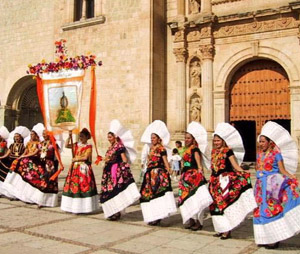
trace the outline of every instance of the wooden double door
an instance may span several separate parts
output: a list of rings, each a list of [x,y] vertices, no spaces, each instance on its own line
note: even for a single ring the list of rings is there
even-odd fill
[[[254,161],[256,152],[256,138],[260,133],[262,127],[266,121],[271,120],[277,122],[290,131],[290,98],[289,81],[285,70],[277,62],[263,59],[249,62],[238,69],[234,75],[230,84],[230,121],[241,133],[246,151],[245,161]]]

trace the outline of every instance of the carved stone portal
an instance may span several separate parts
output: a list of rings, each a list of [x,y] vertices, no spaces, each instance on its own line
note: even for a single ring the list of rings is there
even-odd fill
[[[193,94],[190,99],[190,121],[202,122],[201,121],[201,114],[202,100],[198,94]]]
[[[190,63],[190,69],[189,76],[190,84],[190,88],[200,88],[201,86],[201,66],[200,61],[199,59],[195,57],[195,59],[194,57]]]

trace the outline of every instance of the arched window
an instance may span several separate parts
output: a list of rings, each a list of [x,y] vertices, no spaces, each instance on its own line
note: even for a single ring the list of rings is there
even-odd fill
[[[78,21],[82,19],[86,19],[93,18],[94,16],[94,9],[95,1],[93,0],[74,0],[74,21]],[[83,13],[83,11],[85,8],[85,13]],[[83,5],[86,4],[86,6]]]

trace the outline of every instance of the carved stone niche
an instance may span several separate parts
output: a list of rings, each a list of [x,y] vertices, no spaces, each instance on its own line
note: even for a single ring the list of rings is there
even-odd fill
[[[190,62],[189,67],[189,88],[201,88],[201,63],[199,58],[195,57],[193,57]]]
[[[190,97],[189,114],[190,122],[192,121],[201,122],[201,114],[202,102],[202,98],[196,93],[195,93]]]
[[[200,13],[201,9],[201,0],[189,0],[189,9],[188,7],[189,11],[189,14],[196,14]]]

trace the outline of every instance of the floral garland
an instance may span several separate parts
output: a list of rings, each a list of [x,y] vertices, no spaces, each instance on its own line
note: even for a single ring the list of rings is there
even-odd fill
[[[40,75],[38,74],[46,73],[57,72],[64,69],[67,70],[71,69],[75,70],[80,69],[86,69],[91,66],[102,65],[102,63],[100,60],[97,64],[95,55],[90,55],[86,56],[84,55],[72,57],[67,58],[67,50],[65,45],[66,41],[67,40],[61,39],[63,40],[57,41],[55,43],[56,49],[55,53],[56,53],[57,58],[55,62],[46,63],[46,61],[44,60],[36,65],[28,65],[29,71],[28,69],[27,74]]]

